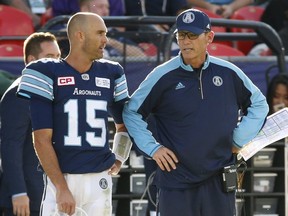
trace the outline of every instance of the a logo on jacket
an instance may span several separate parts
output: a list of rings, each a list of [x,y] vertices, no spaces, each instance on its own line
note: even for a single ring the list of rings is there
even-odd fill
[[[67,77],[58,77],[57,82],[58,86],[73,85],[75,85],[75,81],[74,77],[70,76],[65,76]]]
[[[221,86],[223,83],[223,79],[222,78],[218,76],[214,76],[212,80],[215,86]]]
[[[98,77],[96,77],[95,80],[96,86],[99,87],[106,88],[110,88],[110,79]]]
[[[180,89],[185,88],[185,87],[180,81],[175,88],[175,90],[176,90]]]
[[[90,79],[89,74],[82,74],[81,77],[82,79],[88,81]]]

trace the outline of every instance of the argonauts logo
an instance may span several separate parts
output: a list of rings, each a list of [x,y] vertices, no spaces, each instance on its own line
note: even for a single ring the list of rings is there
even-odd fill
[[[82,74],[81,77],[82,79],[88,81],[90,79],[89,74]]]
[[[108,185],[108,183],[106,179],[105,178],[102,178],[101,180],[100,178],[99,185],[102,189],[107,189]]]
[[[213,78],[213,82],[215,86],[222,86],[223,82],[223,79],[219,76],[214,76]]]
[[[73,94],[74,95],[90,95],[97,96],[101,96],[101,91],[91,90],[81,89],[75,88]]]
[[[188,12],[184,14],[182,20],[184,23],[191,23],[195,20],[195,16],[194,13],[190,12]]]

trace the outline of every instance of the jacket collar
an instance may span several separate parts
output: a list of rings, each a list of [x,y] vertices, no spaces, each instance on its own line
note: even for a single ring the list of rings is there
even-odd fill
[[[180,52],[179,51],[178,57],[180,62],[180,66],[185,70],[190,71],[194,71],[192,67],[190,66],[192,65],[186,65],[184,62]],[[203,69],[205,70],[209,65],[210,61],[210,56],[208,52],[206,52],[206,59],[202,68]]]

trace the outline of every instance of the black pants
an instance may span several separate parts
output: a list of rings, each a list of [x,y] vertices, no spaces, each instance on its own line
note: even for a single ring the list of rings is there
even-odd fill
[[[194,216],[213,216],[217,215],[226,216],[235,216],[235,192],[231,192],[227,193],[222,190],[221,175],[215,175],[202,184],[197,187],[193,188],[180,190],[174,189],[160,189],[158,193],[159,193],[159,207],[157,211],[160,212],[160,216],[173,216],[177,215]]]

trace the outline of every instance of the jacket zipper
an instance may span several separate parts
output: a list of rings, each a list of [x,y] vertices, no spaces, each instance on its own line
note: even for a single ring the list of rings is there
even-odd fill
[[[203,71],[202,67],[199,75],[199,83],[200,87],[201,99],[204,99],[203,87],[202,82],[202,69]]]

